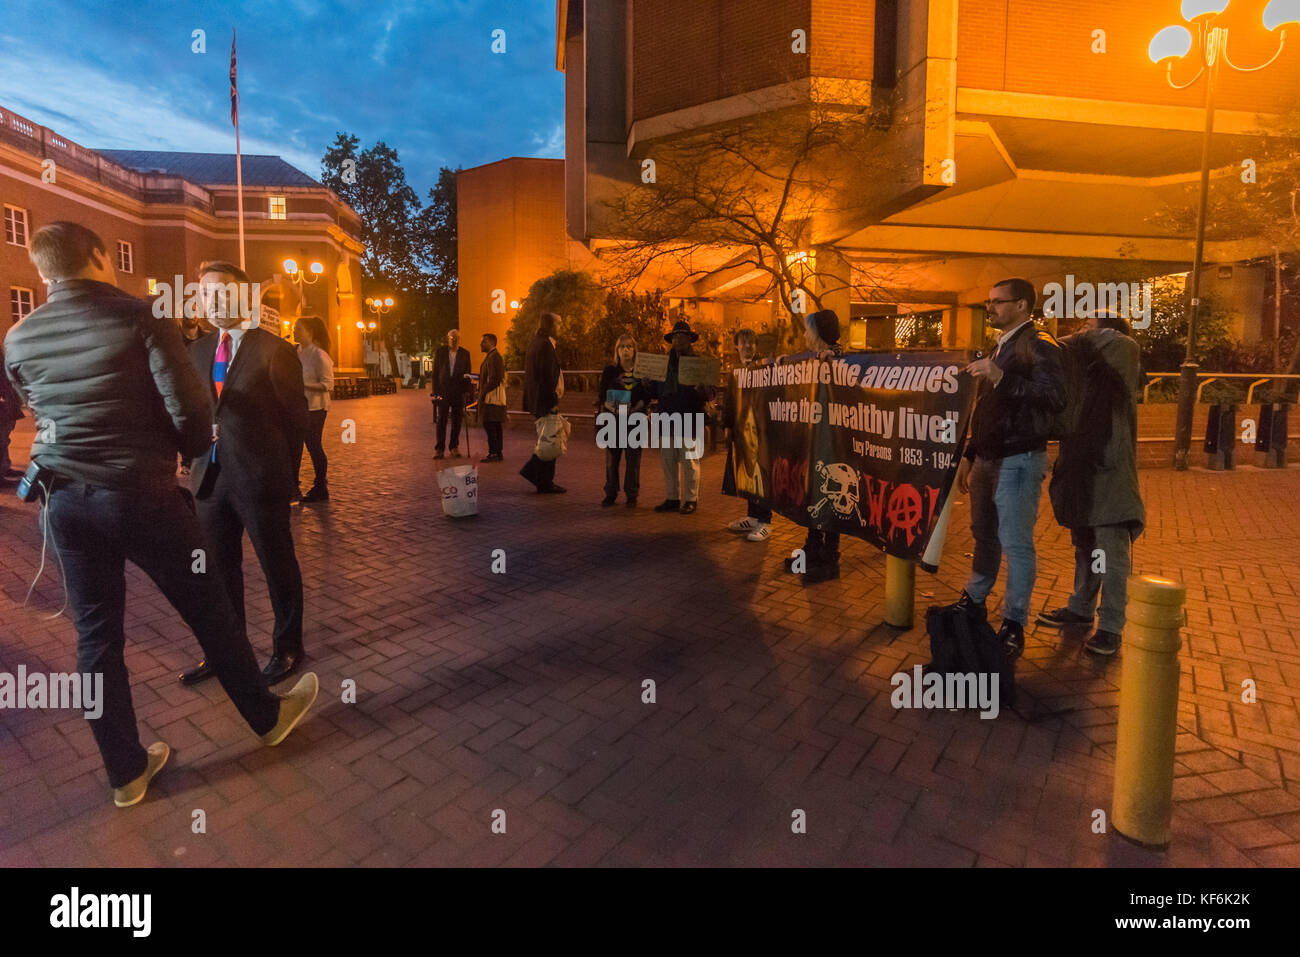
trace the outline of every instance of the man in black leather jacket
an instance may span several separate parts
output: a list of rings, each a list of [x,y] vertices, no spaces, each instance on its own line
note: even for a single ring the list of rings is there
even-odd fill
[[[119,808],[138,803],[171,752],[164,742],[141,747],[124,657],[125,561],[140,567],[192,628],[221,683],[247,723],[269,747],[280,743],[305,715],[319,689],[315,674],[308,675],[283,699],[271,693],[224,588],[207,562],[207,548],[192,507],[176,480],[177,454],[194,457],[208,450],[212,436],[212,406],[203,383],[187,355],[176,322],[115,287],[116,274],[102,239],[76,223],[54,222],[32,235],[30,255],[50,290],[47,302],[11,329],[5,339],[5,372],[36,414],[38,433],[31,459],[54,476],[42,483],[48,525],[65,577],[69,603],[78,634],[78,670],[84,675],[102,675],[102,714],[90,722]]]
[[[1066,386],[1059,345],[1051,335],[1035,327],[1032,313],[1037,298],[1032,284],[1022,279],[1009,279],[994,285],[985,304],[991,324],[1001,333],[993,355],[973,361],[965,370],[979,381],[979,391],[971,425],[971,435],[957,474],[958,488],[970,495],[972,531],[975,540],[972,574],[958,603],[986,615],[984,603],[996,580],[1003,552],[1008,559],[1002,623],[998,636],[1008,654],[1016,657],[1023,651],[1024,633],[1036,572],[1034,529],[1047,463],[1046,444],[1066,403]]]

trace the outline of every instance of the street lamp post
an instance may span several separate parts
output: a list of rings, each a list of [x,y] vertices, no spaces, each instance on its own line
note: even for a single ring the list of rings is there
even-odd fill
[[[290,258],[283,261],[283,267],[289,278],[299,286],[305,312],[307,304],[306,286],[316,283],[324,272],[324,266],[319,262],[312,261],[308,268],[310,275],[299,269],[297,262]]]
[[[1259,66],[1243,68],[1233,63],[1228,54],[1228,27],[1218,25],[1231,0],[1182,0],[1181,13],[1184,19],[1196,27],[1201,63],[1201,69],[1186,83],[1175,83],[1172,68],[1192,51],[1193,33],[1181,25],[1167,26],[1155,34],[1149,46],[1149,58],[1157,65],[1166,64],[1166,80],[1173,89],[1187,89],[1204,75],[1206,79],[1200,185],[1193,267],[1190,280],[1187,341],[1184,360],[1180,367],[1179,394],[1175,435],[1174,469],[1187,470],[1196,397],[1196,385],[1199,366],[1194,357],[1196,327],[1200,308],[1200,291],[1209,189],[1210,155],[1215,113],[1215,95],[1220,64],[1225,63],[1237,72],[1256,72],[1272,64],[1281,54],[1285,40],[1287,24],[1300,24],[1300,0],[1271,0],[1263,13],[1263,25],[1271,32],[1281,27],[1277,49],[1271,58]]]
[[[366,303],[374,318],[367,325],[372,338],[378,342],[381,349],[385,343],[382,335],[382,316],[391,310],[394,305],[394,299],[390,297],[381,298],[367,298]],[[392,358],[395,364],[395,357]]]

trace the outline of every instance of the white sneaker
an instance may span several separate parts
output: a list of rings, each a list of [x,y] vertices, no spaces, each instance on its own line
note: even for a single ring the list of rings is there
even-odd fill
[[[760,527],[760,523],[752,517],[747,517],[733,522],[728,525],[728,530],[734,532],[752,532]]]
[[[767,540],[770,535],[770,526],[765,523],[759,523],[755,529],[746,536],[748,541],[759,542]]]

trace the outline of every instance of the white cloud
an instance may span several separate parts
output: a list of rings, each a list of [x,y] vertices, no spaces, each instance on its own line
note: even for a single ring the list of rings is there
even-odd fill
[[[564,126],[563,122],[559,122],[545,135],[534,133],[533,138],[533,143],[536,148],[531,156],[538,157],[564,157],[565,141]]]
[[[0,43],[0,59],[28,64],[27,70],[8,70],[0,94],[0,104],[88,148],[146,149],[227,153],[234,153],[234,131],[228,116],[228,87],[223,76],[217,102],[222,105],[216,119],[199,118],[190,104],[198,98],[188,83],[168,91],[122,82],[99,68],[43,50],[16,50]],[[319,176],[319,157],[293,148],[290,143],[248,135],[248,103],[241,99],[241,151],[246,154],[277,154],[313,177]]]

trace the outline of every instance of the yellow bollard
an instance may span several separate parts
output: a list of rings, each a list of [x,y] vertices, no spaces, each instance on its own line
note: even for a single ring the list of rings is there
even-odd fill
[[[1178,654],[1186,587],[1175,581],[1147,576],[1132,576],[1128,583],[1127,625],[1123,645],[1113,797],[1112,823],[1118,833],[1140,844],[1162,848],[1169,843],[1173,798],[1173,772],[1180,673]]]
[[[915,563],[886,554],[885,581],[885,623],[896,628],[909,629],[913,626],[915,578],[916,570]]]

